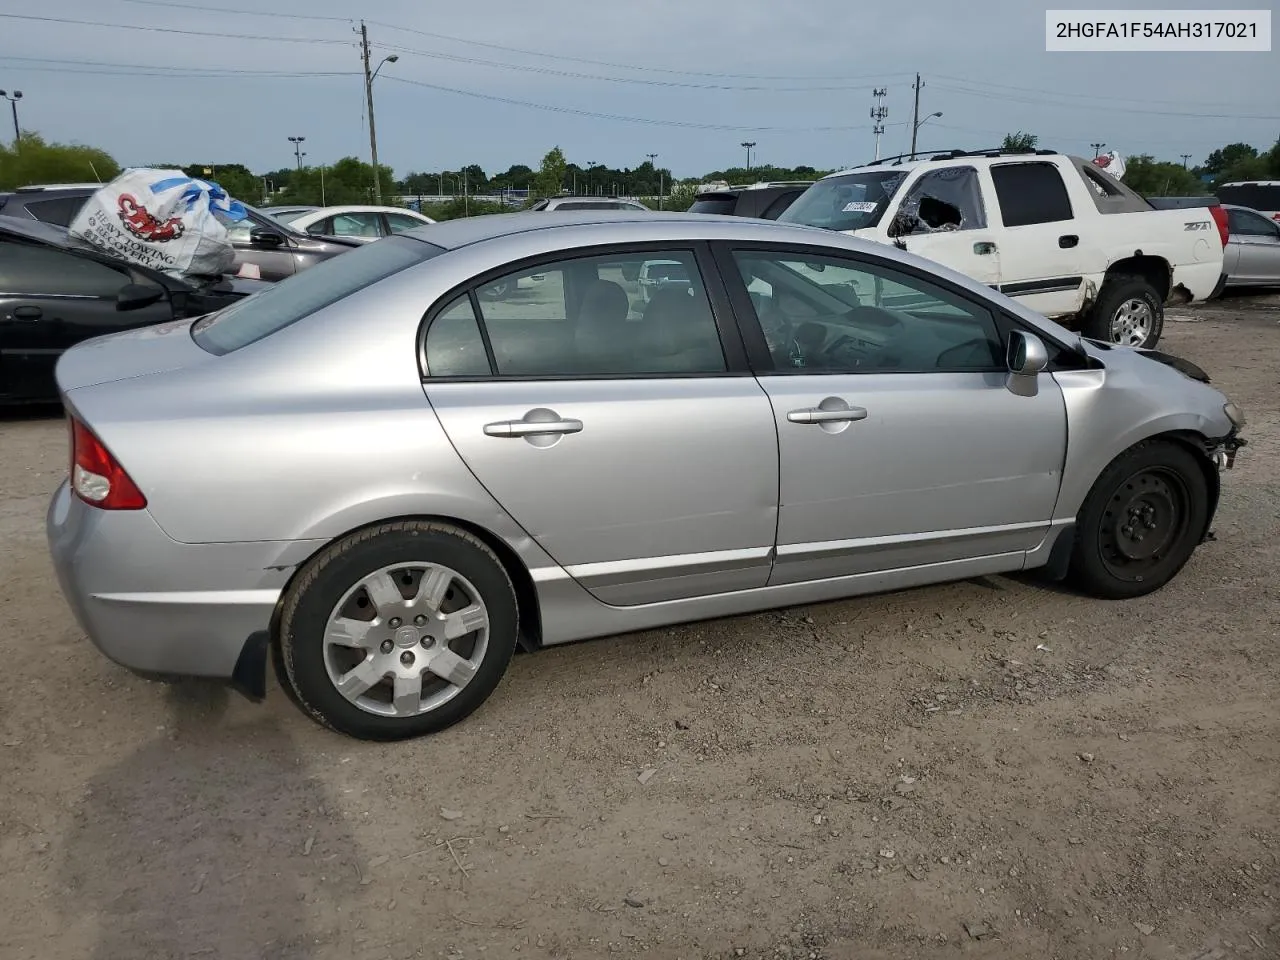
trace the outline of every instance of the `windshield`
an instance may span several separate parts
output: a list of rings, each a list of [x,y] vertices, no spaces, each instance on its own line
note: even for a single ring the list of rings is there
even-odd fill
[[[390,237],[383,241],[354,249],[304,270],[197,322],[192,328],[192,335],[198,345],[214,354],[225,354],[269,336],[307,316],[383,279],[444,252],[443,248],[406,237]]]
[[[908,170],[893,170],[850,174],[823,179],[812,185],[778,217],[778,222],[787,222],[841,231],[856,230],[874,226],[879,222],[893,196],[907,176]]]
[[[278,222],[286,224],[290,224],[295,220],[312,211],[308,209],[296,209],[290,210],[286,209],[277,211],[273,210],[271,214],[272,218]]]

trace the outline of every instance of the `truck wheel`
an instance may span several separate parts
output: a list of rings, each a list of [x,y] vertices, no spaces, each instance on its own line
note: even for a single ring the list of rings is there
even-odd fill
[[[1084,326],[1084,336],[1118,345],[1153,349],[1161,336],[1164,318],[1163,302],[1159,294],[1149,281],[1139,275],[1117,274],[1107,278],[1088,314]]]

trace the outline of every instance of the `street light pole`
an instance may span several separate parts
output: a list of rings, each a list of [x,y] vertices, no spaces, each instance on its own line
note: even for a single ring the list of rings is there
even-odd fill
[[[746,171],[749,173],[751,169],[751,149],[756,146],[756,142],[742,142],[740,145],[746,149]]]
[[[365,77],[371,153],[373,171],[375,204],[381,205],[381,195],[380,174],[378,162],[373,94],[373,82],[378,72],[384,64],[398,62],[398,56],[394,54],[384,58],[372,72],[370,72],[370,50],[366,24],[361,20],[361,41],[362,55]]]
[[[658,207],[660,211],[662,209],[663,191],[663,174],[659,170],[660,182],[658,196]],[[652,166],[656,167],[655,161],[658,155],[657,153],[648,153],[646,155]]]
[[[0,90],[0,97],[2,97],[10,102],[12,114],[14,131],[14,144],[15,152],[20,151],[20,139],[21,135],[19,126],[16,105],[17,101],[23,99],[23,93],[18,90],[14,90],[11,96],[5,90]]]
[[[935,112],[922,119],[913,122],[912,147],[911,159],[914,159],[916,152],[916,136],[920,127],[924,125],[929,120],[935,118],[939,118],[943,116],[943,112]]]
[[[305,154],[301,150],[301,144],[307,139],[303,136],[289,136],[287,139],[294,145],[297,170],[300,172],[302,168],[302,158]]]

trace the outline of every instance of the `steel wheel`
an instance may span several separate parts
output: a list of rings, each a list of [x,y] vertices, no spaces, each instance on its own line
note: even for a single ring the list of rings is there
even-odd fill
[[[1113,315],[1110,324],[1110,338],[1113,343],[1134,347],[1142,346],[1151,334],[1155,318],[1149,302],[1137,297],[1131,297],[1121,303]]]
[[[457,571],[442,564],[425,562],[388,565],[362,578],[343,595],[328,617],[323,640],[324,666],[332,685],[345,699],[363,711],[384,717],[405,718],[432,712],[455,698],[475,678],[489,646],[490,614],[477,588]]]
[[[1183,480],[1176,472],[1160,467],[1151,467],[1134,474],[1116,489],[1103,512],[1100,541],[1102,563],[1109,573],[1122,581],[1139,582],[1168,562],[1171,547],[1184,543],[1189,521],[1189,493]]]

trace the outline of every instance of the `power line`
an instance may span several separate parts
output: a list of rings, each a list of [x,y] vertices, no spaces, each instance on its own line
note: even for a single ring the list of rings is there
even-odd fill
[[[831,91],[847,90],[853,87],[852,83],[824,86],[777,87],[762,85],[731,85],[696,83],[683,81],[611,76],[563,70],[551,67],[508,63],[420,49],[393,44],[379,43],[380,48],[402,53],[449,61],[577,79],[678,88],[745,91],[792,92]]]
[[[778,127],[718,124],[690,121],[667,120],[619,115],[527,101],[449,87],[390,74],[385,79],[447,93],[547,111],[608,120],[692,129],[749,132],[843,132],[868,129],[864,126]]]
[[[1268,121],[1280,120],[1280,116],[1250,115],[1157,110],[1146,107],[1123,107],[1112,104],[1108,108],[1114,112],[1127,113],[1142,113],[1148,115],[1201,119]],[[1071,109],[1097,110],[1097,107],[1089,104],[1057,100],[1046,100],[1043,96],[1025,97],[1007,93],[999,93],[999,98],[1004,101],[1032,104],[1039,106],[1048,105]],[[937,88],[963,95],[977,97],[990,101],[993,94],[989,91],[970,89],[947,84],[938,84]]]
[[[0,62],[16,62],[81,67],[95,67],[108,68],[112,71],[121,71],[121,75],[133,75],[122,71],[149,71],[151,75],[168,74],[191,74],[214,77],[225,76],[274,76],[307,77],[356,76],[359,71],[302,71],[209,67],[192,67],[176,65],[136,64],[92,60],[28,57],[0,55]],[[33,70],[54,68],[30,66],[23,69]]]
[[[169,2],[169,0],[121,0],[119,1],[149,6],[185,10],[193,12],[207,12],[274,17],[286,19],[350,23],[354,22],[353,18],[328,15],[286,13],[263,10],[254,10],[211,7],[203,4],[197,5]]]
[[[1043,94],[1071,98],[1090,100],[1107,105],[1117,101],[1145,104],[1154,103],[1179,106],[1206,107],[1237,106],[1232,102],[1218,102],[1178,100],[1144,99],[1120,96],[1077,93],[1073,93],[1067,90],[1050,90],[1031,88],[1020,85],[1011,85],[988,81],[958,77],[935,73],[931,71],[931,75],[942,79],[974,86],[1011,90],[1023,94]]]
[[[0,18],[9,19],[132,30],[230,39],[271,41],[316,44],[350,44],[347,40],[308,37],[292,37],[240,34],[164,27],[147,25],[148,26],[110,23],[106,22],[5,13],[0,13]]]

